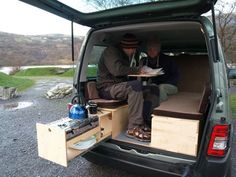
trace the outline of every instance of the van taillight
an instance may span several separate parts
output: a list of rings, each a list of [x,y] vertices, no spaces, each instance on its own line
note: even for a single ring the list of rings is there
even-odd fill
[[[228,147],[227,146],[228,142],[229,130],[229,125],[215,125],[212,132],[209,144],[207,154],[211,156],[216,156],[221,157],[225,155]]]

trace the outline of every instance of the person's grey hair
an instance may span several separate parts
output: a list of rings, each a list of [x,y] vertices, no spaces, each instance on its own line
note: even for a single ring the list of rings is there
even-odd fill
[[[147,50],[148,48],[149,47],[157,47],[158,51],[162,50],[161,49],[161,42],[159,38],[154,38],[156,39],[149,39],[147,42]]]

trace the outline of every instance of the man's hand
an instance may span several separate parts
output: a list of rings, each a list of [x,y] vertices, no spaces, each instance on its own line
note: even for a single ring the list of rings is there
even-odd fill
[[[143,66],[139,66],[139,70],[138,74],[145,74],[145,70],[144,70]]]
[[[141,67],[140,72],[142,74],[146,74],[152,71],[152,68],[149,67],[145,65]]]

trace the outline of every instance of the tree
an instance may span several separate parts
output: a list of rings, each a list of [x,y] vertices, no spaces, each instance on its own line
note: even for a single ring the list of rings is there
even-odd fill
[[[113,8],[124,6],[135,4],[147,2],[154,2],[159,0],[84,0],[87,4],[98,10],[103,10]]]
[[[119,6],[132,4],[132,0],[86,0],[86,2],[96,9],[100,10],[111,9],[109,8],[119,7]]]
[[[235,51],[236,37],[236,27],[235,29],[236,23],[236,13],[235,15],[236,9],[236,0],[231,4],[227,2],[224,2],[221,0],[217,3],[216,10],[216,21],[218,33],[219,38],[220,38],[224,53],[225,53],[228,59],[231,58],[231,61],[229,62],[233,62],[233,58],[236,58],[236,57],[232,55],[235,55]]]

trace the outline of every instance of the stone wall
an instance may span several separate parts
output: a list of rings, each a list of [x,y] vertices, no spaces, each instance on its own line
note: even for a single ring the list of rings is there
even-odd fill
[[[0,86],[0,99],[3,100],[7,100],[13,98],[15,98],[17,95],[17,89],[14,87],[4,87]]]

